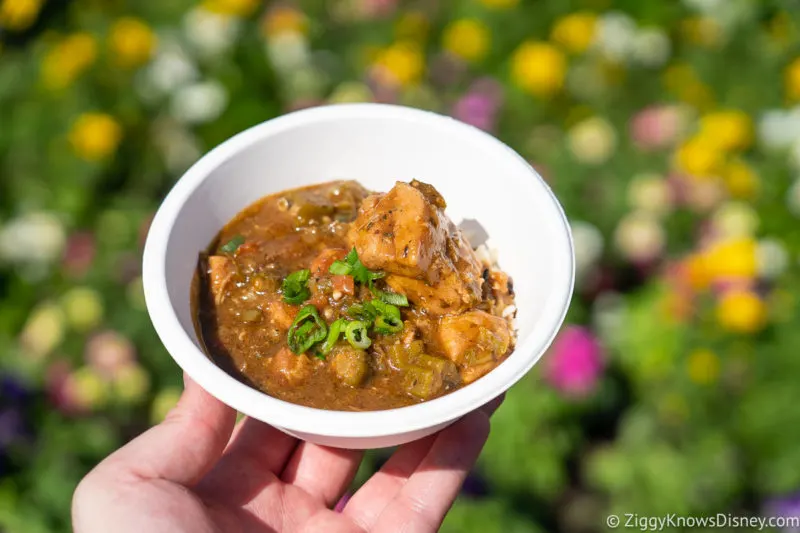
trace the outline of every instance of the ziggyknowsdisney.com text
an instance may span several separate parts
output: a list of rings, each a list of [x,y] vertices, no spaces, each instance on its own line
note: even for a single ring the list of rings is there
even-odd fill
[[[634,513],[626,513],[619,515],[609,515],[606,520],[606,525],[612,529],[622,528],[631,529],[637,529],[641,531],[656,531],[671,530],[675,528],[748,528],[760,531],[773,528],[783,529],[800,528],[800,516],[790,517],[778,516],[774,517],[740,516],[724,513],[708,516],[680,516],[674,513],[661,516],[647,516]]]

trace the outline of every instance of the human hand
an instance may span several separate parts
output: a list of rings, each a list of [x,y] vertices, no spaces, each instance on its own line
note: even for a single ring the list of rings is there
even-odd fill
[[[400,447],[382,468],[358,490],[339,513],[332,510],[351,482],[364,452],[329,448],[299,441],[263,423],[247,418],[234,429],[236,413],[186,377],[186,388],[176,408],[160,423],[108,457],[81,481],[72,500],[73,527],[76,533],[177,532],[323,532],[330,533],[399,532],[436,532],[489,435],[489,417],[502,401],[500,397],[437,434]]]

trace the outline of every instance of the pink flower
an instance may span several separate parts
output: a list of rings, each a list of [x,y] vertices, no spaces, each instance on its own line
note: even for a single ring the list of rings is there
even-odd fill
[[[452,113],[454,117],[461,121],[486,131],[492,131],[496,123],[496,117],[503,97],[502,88],[496,81],[489,78],[484,78],[476,81],[464,96],[456,102]]]
[[[392,14],[397,9],[397,0],[364,0],[362,8],[368,17],[383,18]]]
[[[68,238],[63,257],[62,264],[65,272],[68,276],[78,278],[84,276],[90,268],[95,256],[96,249],[94,236],[88,232],[80,232],[72,235]]]
[[[658,106],[646,108],[635,115],[630,121],[630,133],[633,141],[641,150],[654,150],[668,147],[674,143],[684,128],[685,119],[681,110],[675,106]]]
[[[546,361],[545,378],[549,384],[567,396],[575,398],[582,398],[593,392],[602,374],[604,365],[601,348],[596,338],[588,329],[578,326],[567,326],[558,336]]]
[[[108,330],[92,336],[87,343],[85,349],[85,359],[88,365],[100,375],[109,380],[113,379],[120,370],[132,364],[135,359],[135,348],[127,338],[112,330]]]

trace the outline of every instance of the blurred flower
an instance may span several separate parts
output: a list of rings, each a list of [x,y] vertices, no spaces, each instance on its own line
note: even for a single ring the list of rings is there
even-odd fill
[[[686,130],[688,119],[686,110],[678,106],[658,106],[645,108],[632,117],[630,124],[630,132],[633,142],[640,148],[645,150],[666,148],[674,144],[678,137]]]
[[[183,27],[188,43],[202,56],[208,58],[217,58],[229,51],[236,41],[241,29],[241,21],[236,17],[211,11],[198,7],[187,12],[183,19]]]
[[[109,39],[111,50],[119,64],[125,67],[137,67],[149,60],[157,44],[157,39],[154,33],[142,20],[131,17],[124,17],[119,19],[111,26]]]
[[[59,396],[60,404],[56,407],[69,414],[90,412],[103,407],[108,402],[110,389],[109,385],[96,370],[88,366],[84,366],[68,374],[62,383]]]
[[[675,162],[679,170],[691,176],[699,178],[705,178],[719,175],[724,163],[723,155],[719,150],[719,146],[713,143],[705,136],[701,137],[696,135],[681,144],[677,152]]]
[[[407,86],[418,82],[425,70],[425,61],[421,48],[415,43],[407,41],[395,43],[384,49],[379,53],[374,66],[374,73],[381,84]]]
[[[723,179],[728,190],[733,197],[744,199],[752,199],[757,195],[760,187],[760,183],[758,177],[750,166],[739,158],[730,160],[726,163],[722,172]]]
[[[711,225],[716,235],[721,238],[726,239],[748,238],[753,236],[758,228],[759,224],[759,217],[757,212],[749,205],[742,202],[734,201],[729,201],[717,208],[712,217],[711,221]]]
[[[284,31],[272,37],[267,40],[266,51],[272,66],[280,72],[285,73],[294,69],[302,67],[310,63],[310,55],[307,38],[298,32],[292,32]]]
[[[609,92],[610,86],[601,65],[595,59],[588,59],[582,60],[578,59],[569,68],[565,82],[567,91],[572,95],[581,100],[593,100],[600,99]]]
[[[615,229],[614,240],[617,248],[623,257],[635,263],[648,263],[658,258],[665,247],[666,237],[663,229],[659,221],[651,215],[643,212],[633,212],[622,218]]]
[[[576,278],[581,282],[592,271],[602,256],[604,244],[604,240],[601,232],[594,226],[588,222],[578,221],[571,221],[571,227],[575,252],[576,274]]]
[[[38,358],[42,358],[50,353],[62,342],[65,331],[65,317],[60,307],[51,302],[46,302],[39,305],[32,310],[20,334],[20,342],[25,351]]]
[[[634,50],[637,30],[635,21],[626,14],[619,12],[609,12],[602,15],[598,20],[596,37],[594,45],[604,56],[614,61],[624,63],[629,59]]]
[[[22,414],[18,408],[4,406],[0,411],[0,453],[10,446],[20,441],[20,437],[24,436],[26,432],[25,420]]]
[[[479,0],[481,4],[487,7],[494,9],[509,9],[514,7],[518,5],[519,0]]]
[[[615,152],[617,145],[617,137],[616,132],[612,124],[603,117],[592,117],[582,121],[575,125],[569,130],[567,142],[572,153],[579,162],[589,165],[599,165],[605,163]]]
[[[767,309],[765,303],[754,293],[745,289],[733,289],[722,294],[717,307],[717,320],[723,328],[736,333],[754,333],[762,329],[766,323],[767,317]]]
[[[54,214],[43,212],[36,212],[22,215],[9,221],[0,228],[0,262],[4,261],[12,263],[51,263],[61,256],[66,243],[66,234],[62,223]]]
[[[544,377],[550,385],[569,397],[578,398],[587,396],[594,391],[601,376],[604,368],[602,350],[597,340],[589,330],[579,326],[566,326],[558,336],[555,341],[549,355],[545,360]]]
[[[742,111],[736,110],[718,111],[705,114],[700,119],[700,127],[699,134],[706,142],[714,144],[723,151],[742,150],[749,148],[753,139],[753,126],[750,117]]]
[[[561,51],[548,43],[532,41],[526,41],[517,48],[513,54],[511,66],[511,77],[513,82],[525,91],[538,96],[548,96],[560,91],[564,83],[567,66],[566,59]]]
[[[389,16],[395,11],[399,0],[361,0],[363,9],[367,18],[380,18]]]
[[[322,93],[328,81],[324,72],[320,69],[310,65],[302,67],[295,69],[286,74],[285,84],[284,88],[287,94],[290,94],[295,101],[305,101],[314,102],[314,105],[322,104],[321,99]]]
[[[800,218],[800,178],[798,178],[790,188],[787,192],[787,204],[790,211],[796,217]]]
[[[687,205],[697,212],[702,213],[708,212],[721,202],[726,196],[726,192],[722,180],[715,177],[707,177],[701,180],[693,179],[685,182],[684,199]]]
[[[76,155],[84,160],[94,162],[108,158],[115,153],[123,135],[122,128],[115,118],[108,114],[91,112],[80,115],[73,125],[69,133],[69,140]]]
[[[24,30],[31,26],[37,17],[43,4],[43,0],[3,0],[0,4],[0,28],[15,30],[17,31]]]
[[[495,123],[497,108],[494,102],[487,96],[477,93],[468,93],[458,100],[455,105],[453,111],[453,116],[461,121],[487,131],[493,131]]]
[[[691,353],[688,358],[687,367],[687,371],[690,379],[695,383],[699,385],[709,385],[715,383],[719,377],[720,369],[720,362],[718,356],[709,350],[705,349],[699,349]]]
[[[372,100],[373,96],[369,86],[361,82],[353,81],[345,81],[336,87],[329,98],[329,103],[347,103],[368,102]]]
[[[588,49],[594,40],[597,21],[597,16],[593,13],[584,11],[580,11],[566,15],[556,21],[551,32],[551,40],[558,44],[570,53],[577,54],[581,53]]]
[[[219,82],[213,79],[195,83],[181,88],[173,95],[170,108],[171,114],[177,121],[188,124],[200,124],[210,122],[218,118],[226,108],[229,102],[228,90]]]
[[[789,264],[789,255],[784,245],[778,239],[762,239],[758,244],[756,253],[757,263],[757,270],[759,277],[770,280],[777,278],[786,270]]]
[[[161,152],[167,167],[172,174],[177,174],[185,170],[201,156],[201,148],[196,138],[186,129],[173,121],[158,120],[153,123],[155,144]]]
[[[160,390],[154,399],[151,408],[150,419],[152,424],[162,423],[168,414],[177,404],[180,398],[182,392],[181,389],[173,387],[169,387]]]
[[[624,329],[626,321],[626,301],[622,295],[613,291],[603,291],[595,298],[592,309],[592,325],[598,333],[600,337],[608,343],[616,343],[620,334]]]
[[[47,53],[43,61],[41,74],[46,87],[55,90],[62,89],[68,86],[93,64],[97,55],[97,43],[94,37],[87,33],[76,33],[67,36],[52,47]]]
[[[767,110],[761,116],[758,123],[758,134],[760,143],[767,149],[779,150],[788,148],[798,139],[800,139],[800,105],[788,111],[778,110]]]
[[[724,239],[712,245],[704,254],[705,266],[711,279],[723,281],[730,280],[749,280],[755,277],[757,269],[756,242],[750,238],[739,238],[737,239]]]
[[[664,177],[656,174],[641,174],[634,177],[628,185],[628,202],[634,209],[657,216],[664,216],[672,210],[673,198],[672,190]]]
[[[665,32],[659,28],[645,28],[637,31],[633,39],[631,46],[631,55],[634,60],[643,65],[649,67],[659,67],[666,63],[670,56],[671,50],[671,43],[669,38]]]
[[[723,30],[719,23],[712,18],[707,16],[693,16],[685,19],[680,23],[681,32],[685,40],[692,44],[713,49],[723,43],[724,36]]]
[[[268,37],[273,37],[284,32],[291,32],[295,33],[306,34],[308,30],[308,20],[304,13],[292,7],[278,5],[270,9],[265,15],[262,22],[262,32]]]
[[[173,39],[161,39],[161,43],[154,58],[138,80],[138,90],[141,96],[147,100],[153,100],[166,94],[170,94],[184,85],[194,80],[198,77],[197,67],[179,43]]]
[[[136,363],[132,363],[119,369],[115,375],[112,384],[112,390],[115,397],[120,401],[124,403],[138,403],[144,400],[150,388],[150,377],[146,370],[140,365]]]
[[[394,35],[396,40],[401,41],[410,40],[419,42],[423,42],[427,37],[430,27],[430,23],[427,17],[420,11],[409,10],[403,12],[394,24]]]
[[[787,96],[790,100],[800,100],[800,56],[792,61],[793,62],[788,65],[785,71],[785,88]]]
[[[76,278],[79,278],[85,275],[92,265],[96,251],[95,240],[93,234],[89,232],[79,232],[71,235],[67,239],[62,261],[62,267],[66,275]]]
[[[100,294],[96,290],[86,287],[74,287],[65,293],[62,297],[60,302],[67,321],[72,327],[79,331],[87,331],[99,325],[103,317],[104,311],[103,301]]]
[[[683,0],[683,3],[689,8],[702,13],[712,13],[721,9],[724,8],[724,4],[728,2],[728,0]]]
[[[763,515],[777,518],[779,517],[792,519],[800,517],[800,493],[794,493],[772,498],[766,502],[766,509]],[[800,533],[800,527],[790,527],[787,519],[787,524],[785,528],[781,530],[781,533]]]
[[[259,0],[205,0],[201,6],[208,11],[225,15],[246,17],[254,13],[262,2]]]
[[[85,345],[84,357],[88,365],[106,380],[113,380],[119,371],[135,362],[135,349],[131,342],[121,334],[112,330],[107,330],[91,336]]]
[[[485,57],[489,50],[491,42],[491,35],[489,30],[485,24],[477,19],[460,19],[452,22],[444,29],[442,38],[444,49],[468,61],[476,62],[481,60]]]

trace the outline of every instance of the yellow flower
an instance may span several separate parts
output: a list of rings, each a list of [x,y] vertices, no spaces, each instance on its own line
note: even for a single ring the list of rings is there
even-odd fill
[[[751,199],[755,197],[759,190],[760,183],[758,177],[751,167],[740,159],[733,159],[726,164],[722,173],[726,185],[730,193],[734,197],[744,199]]]
[[[261,0],[205,0],[201,7],[209,11],[220,14],[234,16],[248,16],[255,12],[261,3]]]
[[[97,55],[97,43],[92,35],[85,33],[77,33],[68,36],[54,46],[45,56],[42,67],[42,77],[46,86],[51,89],[62,89],[68,86],[93,64]]]
[[[40,358],[50,353],[62,342],[65,332],[65,319],[63,311],[55,303],[47,302],[36,307],[29,316],[21,332],[20,341],[23,347],[33,356]]]
[[[690,353],[687,364],[687,371],[690,379],[695,383],[701,385],[709,385],[713,383],[717,380],[720,370],[720,362],[718,357],[712,351],[705,349],[700,349]]]
[[[157,43],[157,38],[151,29],[141,20],[131,17],[122,17],[113,24],[110,35],[110,46],[117,62],[124,67],[135,67],[147,62],[150,58]]]
[[[443,35],[443,47],[450,52],[468,61],[478,61],[484,58],[489,49],[491,37],[488,28],[481,21],[474,19],[460,19],[448,25],[445,29]]]
[[[42,6],[42,0],[3,0],[0,4],[0,28],[6,28],[14,30],[26,30],[36,19]]]
[[[702,178],[717,176],[722,169],[724,161],[723,155],[720,151],[717,146],[709,142],[706,138],[698,136],[694,136],[683,143],[678,149],[676,156],[676,165],[679,170],[693,177]]]
[[[515,7],[519,4],[519,0],[480,0],[481,4],[489,8],[494,9],[509,9]]]
[[[718,46],[722,41],[722,29],[718,23],[712,18],[705,16],[694,16],[686,19],[681,22],[681,30],[686,40],[693,44],[704,47],[712,48]]]
[[[407,11],[401,15],[394,25],[394,34],[396,39],[400,41],[407,40],[422,42],[427,38],[428,32],[430,27],[430,23],[423,13],[416,11]]]
[[[566,60],[562,52],[548,43],[529,41],[522,44],[514,53],[512,58],[511,75],[512,79],[519,87],[532,94],[539,96],[547,96],[558,92],[563,86],[567,65]]]
[[[297,9],[281,6],[270,10],[263,20],[262,30],[266,36],[271,37],[285,32],[306,35],[308,28],[308,21],[305,15]]]
[[[767,309],[765,303],[752,291],[741,289],[725,292],[718,303],[717,310],[717,318],[720,325],[727,330],[738,333],[754,333],[762,329],[766,323],[767,317]]]
[[[725,280],[738,279],[753,279],[758,271],[757,252],[757,244],[753,239],[747,238],[725,240],[714,244],[705,254],[705,266],[711,279]]]
[[[404,86],[416,83],[421,77],[424,71],[424,59],[420,47],[414,43],[405,41],[396,43],[381,51],[376,58],[376,64],[382,77],[387,82]]]
[[[708,288],[712,280],[712,273],[707,263],[706,255],[699,253],[693,254],[686,258],[683,263],[684,274],[689,285],[693,290],[698,291],[704,290]]]
[[[115,152],[122,136],[122,130],[119,124],[112,116],[101,113],[87,113],[80,116],[73,126],[69,134],[69,140],[76,154],[87,161],[99,161],[109,156]]]
[[[701,117],[699,135],[708,142],[716,145],[721,149],[726,151],[747,149],[753,142],[753,126],[750,117],[744,112],[737,110],[719,111],[708,113]]]
[[[566,16],[556,21],[551,33],[551,39],[569,52],[577,54],[585,51],[592,43],[595,36],[596,22],[597,18],[595,14],[588,12],[577,12]]]
[[[800,100],[800,57],[794,60],[787,68],[785,74],[785,87],[788,98],[792,100]]]

